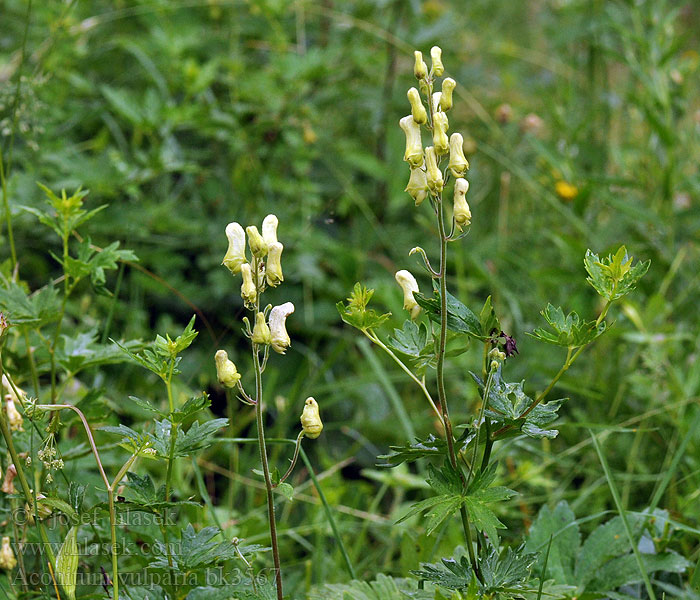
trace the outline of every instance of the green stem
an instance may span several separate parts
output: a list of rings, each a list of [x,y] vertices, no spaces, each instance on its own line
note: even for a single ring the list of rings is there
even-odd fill
[[[5,442],[12,461],[15,466],[20,484],[27,503],[34,508],[34,519],[51,564],[55,566],[55,555],[52,548],[45,529],[38,517],[37,510],[38,508],[35,495],[29,486],[22,467],[21,460],[16,450],[4,410],[0,410],[0,431]],[[2,348],[4,341],[0,339],[0,380],[2,377]]]
[[[4,159],[1,145],[0,148],[0,183],[2,191],[5,216],[5,221],[7,225],[9,244],[10,244],[11,262],[13,271],[17,264],[17,260],[15,244],[12,225],[12,221],[7,190],[7,186],[4,167]]]
[[[445,233],[442,198],[437,198],[436,203],[438,228],[440,240],[440,262],[439,275],[440,297],[440,334],[437,358],[437,378],[438,394],[448,449],[449,459],[452,466],[462,479],[466,490],[467,482],[464,478],[463,473],[457,462],[451,423],[448,409],[444,378],[444,367],[447,332],[446,280],[447,264],[447,239]],[[462,506],[460,514],[471,565],[478,579],[482,582],[482,576],[474,552],[468,515],[466,509]]]
[[[178,427],[172,420],[172,416],[174,412],[174,403],[172,391],[172,378],[174,367],[174,359],[170,365],[170,369],[167,379],[164,380],[166,387],[169,407],[170,431],[170,443],[165,483],[165,493],[164,500],[166,503],[170,501],[171,484]],[[169,568],[174,575],[173,566],[172,550],[169,541],[169,535],[165,518],[162,525],[162,531],[166,547]]]
[[[303,429],[299,434],[296,441],[295,448],[292,460],[290,465],[288,469],[278,482],[274,487],[277,487],[287,479],[293,470],[296,464],[301,446],[301,443],[304,436]]]

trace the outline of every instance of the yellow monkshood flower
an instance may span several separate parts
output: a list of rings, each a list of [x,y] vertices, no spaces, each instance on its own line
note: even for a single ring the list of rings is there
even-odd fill
[[[241,265],[241,272],[243,280],[241,288],[241,296],[247,306],[254,306],[257,294],[256,286],[254,281],[250,264],[245,263]]]
[[[449,124],[447,116],[445,112],[439,111],[433,115],[433,143],[435,150],[438,155],[443,155],[447,153],[449,149],[449,140],[447,134]]]
[[[426,148],[425,154],[426,170],[427,183],[431,192],[436,195],[440,194],[443,190],[444,184],[442,173],[438,167],[437,162],[437,156],[434,147],[430,146]]]
[[[5,395],[5,408],[11,431],[23,431],[23,418],[19,411],[17,410],[13,396],[10,394]]]
[[[241,374],[237,370],[235,364],[229,359],[226,351],[222,350],[218,350],[215,354],[215,359],[218,382],[228,388],[234,388],[241,378]]]
[[[246,226],[246,232],[248,236],[248,241],[251,252],[254,256],[260,259],[267,255],[268,247],[256,226]]]
[[[454,79],[448,77],[443,80],[442,85],[442,91],[440,101],[440,107],[442,111],[448,111],[453,105],[453,92],[456,86],[456,83]]]
[[[411,87],[407,93],[407,97],[410,103],[411,107],[412,116],[415,122],[419,124],[425,124],[427,121],[427,112],[421,100],[419,92],[415,87]]]
[[[458,178],[455,182],[454,191],[454,209],[453,214],[457,228],[461,231],[463,227],[470,225],[471,221],[471,214],[469,206],[466,200],[466,195],[468,191],[469,187],[468,181],[462,178]]]
[[[464,142],[463,137],[460,133],[453,133],[450,137],[450,154],[448,167],[455,177],[462,177],[469,167],[469,164],[465,156],[463,146]]]
[[[255,321],[251,338],[254,344],[267,345],[271,343],[271,336],[270,329],[265,319],[264,313],[258,311]]]
[[[404,160],[408,162],[411,167],[417,167],[421,165],[423,161],[423,153],[420,126],[414,119],[412,115],[408,115],[399,121],[399,125],[404,132],[406,137],[406,147],[404,156]]]
[[[414,74],[417,79],[420,80],[424,79],[428,74],[427,66],[422,57],[422,52],[418,51],[414,51],[415,62],[414,67]]]
[[[425,170],[421,167],[417,168],[411,168],[410,178],[404,191],[408,192],[413,198],[417,207],[424,201],[428,194],[428,185]]]
[[[306,399],[304,408],[300,420],[304,435],[309,438],[314,439],[318,438],[323,429],[323,424],[320,417],[318,404],[312,396]]]
[[[236,274],[240,272],[242,264],[247,262],[245,251],[245,232],[239,223],[233,222],[227,225],[225,232],[228,239],[228,249],[223,259],[222,264],[228,268],[232,274]]]
[[[270,244],[269,243],[269,248],[265,274],[268,285],[275,287],[285,280],[284,279],[281,264],[281,256],[283,249],[283,245],[279,242],[275,242]]]
[[[295,307],[290,301],[281,305],[272,308],[269,317],[269,325],[271,336],[271,345],[273,349],[280,354],[284,354],[287,348],[291,345],[291,341],[286,329],[286,320],[288,316],[294,312]]]
[[[413,292],[418,292],[419,290],[417,282],[414,276],[408,270],[400,270],[395,275],[395,279],[402,289],[404,296],[404,301],[403,308],[409,312],[412,319],[416,318],[420,312],[421,308],[416,301],[413,295]]]
[[[278,218],[273,214],[269,214],[264,218],[262,225],[262,235],[263,239],[268,246],[268,247],[277,242],[277,236]]]
[[[14,555],[12,548],[10,544],[10,538],[5,535],[2,539],[2,544],[0,550],[0,568],[8,570],[14,569],[17,564],[17,561]]]
[[[444,67],[441,58],[442,49],[438,46],[433,46],[431,49],[432,70],[434,75],[438,77],[442,76],[444,72]]]
[[[7,494],[15,494],[16,490],[13,482],[15,477],[17,476],[17,472],[16,468],[14,464],[10,464],[6,470],[5,477],[2,484],[1,491]]]

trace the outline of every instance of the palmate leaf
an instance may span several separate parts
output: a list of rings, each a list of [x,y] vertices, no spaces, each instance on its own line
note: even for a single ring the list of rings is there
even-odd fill
[[[425,513],[427,518],[426,533],[429,535],[446,519],[465,507],[474,526],[487,535],[493,544],[497,545],[497,529],[505,527],[487,505],[496,502],[506,500],[515,495],[514,491],[504,487],[490,485],[495,477],[495,464],[474,476],[465,494],[461,478],[447,462],[440,470],[429,464],[427,482],[437,495],[414,504],[405,516],[397,521],[397,524],[417,514]]]
[[[405,462],[413,462],[421,458],[428,457],[447,456],[447,442],[431,434],[424,440],[417,438],[415,443],[402,446],[389,446],[393,453],[378,456],[379,459],[384,459],[387,463],[381,463],[376,466],[386,468],[397,466]]]
[[[0,287],[0,309],[12,325],[39,328],[58,319],[60,314],[60,300],[57,291],[53,285],[49,285],[32,294],[27,293],[23,287],[15,282],[7,280]]]
[[[372,581],[352,581],[346,584],[327,584],[317,590],[313,590],[308,596],[309,600],[405,600],[410,597],[419,600],[433,600],[434,596],[432,592],[417,590],[417,583],[413,580],[395,578],[380,574]]]
[[[435,358],[433,340],[428,326],[424,323],[417,324],[410,320],[406,320],[403,325],[402,329],[394,329],[393,336],[388,338],[387,345],[393,349],[411,358],[413,365],[420,373],[429,365],[434,362]]]
[[[391,313],[381,314],[372,309],[367,309],[367,306],[375,290],[367,288],[358,282],[356,283],[350,296],[347,300],[347,306],[341,301],[335,305],[343,321],[348,324],[360,330],[367,330],[377,328],[391,316]]]
[[[588,276],[587,280],[602,297],[609,301],[614,301],[634,290],[639,280],[648,270],[651,261],[639,262],[633,266],[633,257],[628,256],[625,246],[621,246],[617,252],[602,259],[597,255],[588,250],[584,259],[584,263]]]
[[[119,363],[128,360],[122,351],[112,345],[105,345],[97,342],[98,333],[94,330],[72,336],[61,335],[61,341],[56,350],[56,357],[58,364],[72,374],[88,368],[102,365]],[[137,341],[121,342],[123,347],[135,350],[143,345]]]
[[[537,438],[555,438],[558,434],[558,430],[543,428],[558,418],[558,411],[565,399],[561,399],[539,404],[524,417],[520,416],[535,402],[523,392],[524,381],[517,383],[508,383],[502,380],[500,367],[494,374],[489,393],[488,404],[485,413],[493,422],[512,427],[508,435],[516,435],[521,432],[530,437]],[[472,377],[483,392],[484,388],[483,380],[476,374],[471,372]]]
[[[607,329],[605,320],[596,326],[595,321],[584,322],[575,311],[565,315],[561,307],[555,307],[550,303],[541,313],[549,325],[552,331],[542,328],[535,329],[530,335],[545,342],[565,347],[574,348],[586,345],[602,334]]]

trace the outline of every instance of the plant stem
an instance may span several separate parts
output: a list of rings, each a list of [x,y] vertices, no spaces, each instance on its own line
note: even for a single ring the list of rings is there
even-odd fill
[[[165,483],[165,493],[164,500],[166,503],[170,501],[171,482],[178,428],[172,421],[174,410],[174,402],[172,392],[172,377],[175,363],[172,359],[167,379],[164,380],[166,386],[169,406],[170,432],[170,443]],[[169,568],[174,575],[173,568],[172,550],[169,541],[169,535],[167,527],[167,519],[163,519],[162,530],[166,547]]]
[[[265,483],[267,500],[269,525],[273,557],[275,569],[275,574],[277,594],[278,600],[283,600],[281,569],[274,508],[273,488],[269,469],[264,432],[262,397],[262,376],[257,344],[252,344],[253,348],[253,357],[255,376],[256,419],[257,423],[258,443]]]
[[[16,469],[18,478],[27,503],[34,508],[34,512],[35,522],[49,559],[55,565],[55,556],[44,527],[38,517],[37,510],[38,508],[35,495],[29,486],[22,467],[21,460],[15,448],[11,433],[4,410],[0,406],[0,432],[4,440],[13,463]],[[0,338],[0,380],[2,377],[2,348],[4,341]]]
[[[7,186],[4,167],[4,159],[2,149],[0,144],[0,185],[2,190],[5,220],[7,226],[8,236],[10,246],[11,262],[13,271],[17,264],[17,259],[12,224],[11,214],[7,190]]]
[[[466,490],[467,482],[462,471],[457,462],[451,423],[448,410],[444,378],[444,366],[447,332],[446,282],[447,262],[447,239],[445,233],[443,210],[443,204],[441,198],[437,198],[436,207],[440,245],[440,260],[439,275],[440,297],[440,336],[437,357],[437,378],[438,394],[444,427],[450,462],[455,471],[460,474]],[[482,582],[482,576],[474,552],[467,510],[462,505],[460,514],[471,565],[478,579]]]
[[[301,446],[301,442],[304,435],[303,429],[299,434],[296,441],[295,448],[292,460],[290,465],[288,469],[275,486],[276,487],[287,479],[293,470],[296,464]]]

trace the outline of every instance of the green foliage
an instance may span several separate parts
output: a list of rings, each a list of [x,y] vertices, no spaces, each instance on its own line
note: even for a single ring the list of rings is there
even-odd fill
[[[605,332],[607,325],[603,320],[597,327],[595,321],[585,322],[575,311],[565,315],[563,309],[549,304],[541,313],[553,331],[549,331],[543,328],[537,328],[530,335],[536,338],[549,343],[570,348],[576,348],[588,344]]]
[[[309,600],[403,600],[408,597],[425,600],[432,599],[434,595],[425,593],[419,595],[415,582],[408,580],[395,578],[380,574],[372,581],[354,581],[347,584],[340,584],[326,585],[320,590],[309,595]]]
[[[588,276],[587,280],[602,297],[611,302],[624,296],[634,290],[641,277],[648,271],[651,261],[639,262],[633,266],[633,257],[629,256],[624,245],[613,255],[609,255],[601,260],[597,255],[588,250],[585,257],[584,262]]]
[[[368,304],[374,294],[374,290],[369,289],[357,282],[354,287],[352,293],[347,300],[347,306],[341,301],[336,304],[337,309],[343,321],[352,326],[363,331],[377,328],[389,318],[390,313],[380,314],[372,309],[367,309]]]
[[[489,338],[489,332],[483,329],[481,320],[468,308],[460,301],[447,291],[446,297],[447,327],[454,332],[464,334],[470,337],[483,341]],[[419,305],[424,309],[431,320],[439,323],[441,313],[439,291],[435,290],[433,297],[427,297],[419,293],[414,293],[414,297]],[[488,308],[486,313],[481,315],[486,325],[495,322]]]
[[[485,411],[485,415],[491,418],[493,422],[512,428],[510,435],[520,432],[532,438],[556,438],[558,430],[543,428],[558,419],[558,411],[565,399],[546,402],[541,402],[525,414],[535,402],[523,392],[524,382],[514,383],[508,383],[502,380],[502,372],[500,368],[492,374],[491,385],[489,389],[488,406]],[[482,391],[485,385],[476,374],[472,373],[473,378]]]
[[[626,585],[641,582],[641,576],[624,530],[622,519],[618,516],[597,527],[582,544],[578,523],[567,503],[562,500],[553,511],[544,505],[532,526],[526,548],[531,551],[540,551],[552,540],[546,569],[547,575],[557,583],[577,586],[577,595],[587,592],[606,594]],[[660,519],[667,523],[668,516],[661,511],[655,516],[639,513],[629,513],[627,517],[631,524],[635,535],[645,549],[641,556],[646,573],[662,572],[683,573],[690,565],[689,561],[671,550],[657,549],[652,538],[656,533],[648,531],[650,519]],[[540,554],[540,564],[544,557]]]
[[[77,542],[77,525],[70,528],[56,556],[56,577],[66,595],[69,600],[76,600],[76,588],[77,572],[79,557]]]
[[[434,364],[435,351],[431,333],[425,323],[416,323],[410,320],[406,320],[403,325],[403,329],[394,329],[393,337],[388,337],[388,346],[401,353],[408,356],[412,359],[412,363],[418,372],[422,372],[428,365]]]

